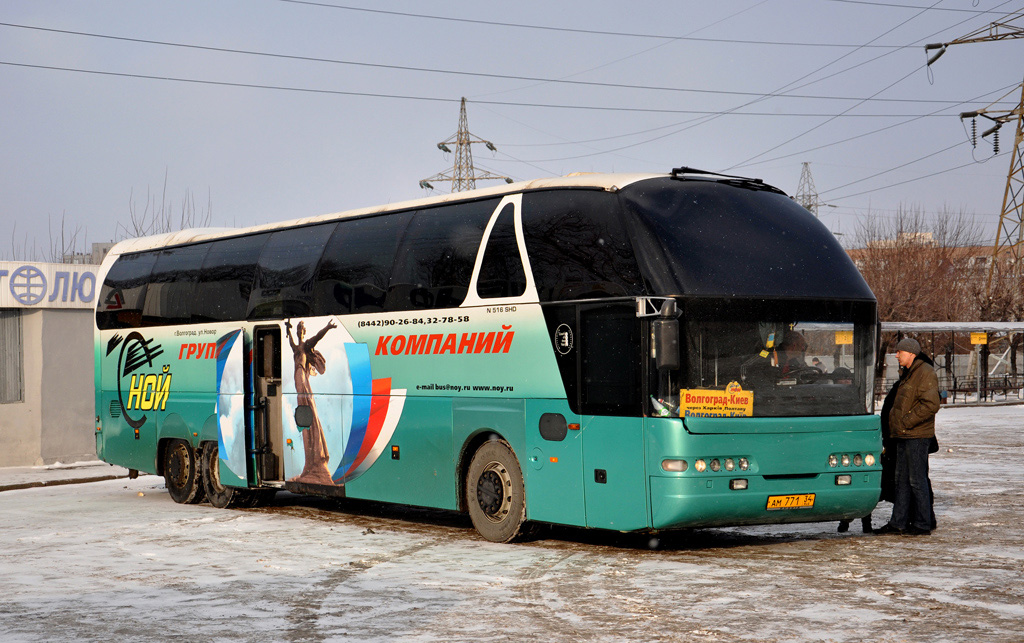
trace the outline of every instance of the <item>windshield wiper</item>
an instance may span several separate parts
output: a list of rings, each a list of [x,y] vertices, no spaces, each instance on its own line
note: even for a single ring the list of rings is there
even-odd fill
[[[768,191],[785,195],[785,192],[775,187],[765,183],[762,179],[723,174],[684,166],[685,167],[674,168],[671,173],[672,179],[683,180],[704,180],[691,175],[697,175],[700,177],[709,177],[723,183],[734,186],[748,189]]]

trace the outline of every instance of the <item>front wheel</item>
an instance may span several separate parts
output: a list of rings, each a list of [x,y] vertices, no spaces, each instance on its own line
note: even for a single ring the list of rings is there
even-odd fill
[[[204,500],[205,494],[199,471],[199,462],[194,451],[185,440],[172,440],[166,447],[164,452],[163,471],[166,487],[171,497],[175,502],[185,504],[196,504]]]
[[[473,455],[466,479],[466,496],[469,513],[474,527],[484,538],[493,542],[506,543],[524,535],[523,527],[526,515],[525,490],[521,468],[509,444],[503,440],[491,440],[480,447]]]

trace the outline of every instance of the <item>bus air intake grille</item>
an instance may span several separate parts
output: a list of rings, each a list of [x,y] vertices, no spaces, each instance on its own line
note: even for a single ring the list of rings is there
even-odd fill
[[[122,408],[120,402],[116,400],[110,402],[109,411],[110,417],[115,418],[115,419],[120,417],[122,413]]]

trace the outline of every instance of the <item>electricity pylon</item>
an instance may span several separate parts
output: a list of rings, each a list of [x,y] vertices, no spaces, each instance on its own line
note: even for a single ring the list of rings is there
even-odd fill
[[[981,116],[995,122],[993,126],[982,134],[983,138],[992,134],[996,153],[998,153],[998,130],[1004,124],[1016,119],[1016,130],[998,228],[986,284],[986,297],[991,296],[994,277],[1001,254],[1011,277],[1020,277],[1024,264],[1024,230],[1022,226],[1022,212],[1024,208],[1024,137],[1024,81],[1021,85],[1021,98],[1016,108],[1008,111],[982,109],[961,113],[961,119]],[[1024,16],[1024,10],[1009,15],[1003,20],[949,42],[926,45],[925,52],[939,50],[928,61],[928,66],[937,61],[950,45],[986,42],[1008,39],[1024,38],[1024,27],[1009,24]],[[976,143],[976,138],[972,135],[972,143]]]
[[[468,121],[466,113],[466,100],[463,96],[461,100],[459,123],[456,134],[437,144],[438,148],[446,153],[451,153],[450,144],[455,146],[455,156],[453,168],[449,171],[440,172],[419,182],[419,186],[424,189],[433,189],[432,182],[450,181],[452,186],[451,193],[475,189],[477,180],[503,180],[507,183],[513,183],[511,178],[494,174],[486,171],[479,172],[475,169],[472,157],[471,144],[482,143],[492,151],[496,151],[494,144],[486,140],[474,138],[468,129]]]
[[[818,194],[810,171],[809,162],[803,162],[802,169],[797,191],[793,198],[798,203],[817,217],[819,207],[827,204],[820,202]]]

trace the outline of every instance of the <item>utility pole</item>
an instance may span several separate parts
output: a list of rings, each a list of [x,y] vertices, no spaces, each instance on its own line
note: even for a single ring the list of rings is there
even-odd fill
[[[444,171],[420,181],[419,186],[424,189],[433,189],[432,182],[450,181],[452,186],[451,193],[475,189],[477,180],[503,180],[507,183],[513,183],[511,178],[494,174],[486,171],[477,171],[474,166],[472,156],[471,145],[475,143],[483,143],[490,151],[496,151],[496,147],[489,141],[473,137],[468,128],[468,121],[466,113],[466,100],[463,96],[461,100],[459,123],[456,134],[437,144],[438,149],[446,153],[451,153],[450,145],[455,145],[454,164],[450,171]]]
[[[1022,226],[1022,212],[1024,208],[1024,135],[1024,81],[1021,85],[1021,97],[1016,108],[1008,111],[982,109],[961,113],[960,119],[972,118],[972,144],[976,144],[976,118],[980,116],[994,122],[993,126],[983,133],[982,137],[993,136],[994,151],[998,155],[998,132],[1003,124],[1016,120],[1016,129],[995,243],[986,283],[986,298],[991,298],[994,278],[1001,255],[1009,274],[1011,288],[1018,288],[1024,262],[1024,230]],[[1018,11],[1002,20],[946,43],[929,44],[925,46],[926,52],[939,50],[928,59],[928,66],[940,58],[950,45],[989,42],[1008,39],[1024,38],[1024,27],[1010,24],[1024,16],[1024,11]]]

